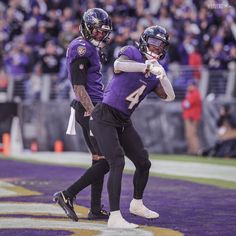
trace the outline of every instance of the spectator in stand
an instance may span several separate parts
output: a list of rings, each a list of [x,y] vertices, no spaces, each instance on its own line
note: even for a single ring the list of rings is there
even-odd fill
[[[158,18],[158,24],[159,24],[166,28],[170,30],[172,29],[173,22],[172,20],[169,16],[168,8],[166,7],[162,7],[160,10],[160,16]]]
[[[2,48],[4,48],[4,44],[8,41],[9,36],[7,32],[6,21],[5,19],[1,19],[0,17],[0,48],[4,49]],[[2,54],[1,55],[2,57]]]
[[[220,115],[218,121],[217,119],[218,135],[218,141],[215,147],[215,151],[214,155],[216,156],[227,157],[236,157],[236,118],[234,114],[233,116],[232,110],[229,104],[224,104],[220,109]]]
[[[48,10],[48,6],[47,5],[48,1],[42,0],[31,0],[31,7],[35,5],[38,5],[39,7],[40,14],[45,16]]]
[[[60,20],[62,24],[66,22],[74,22],[76,19],[74,15],[74,13],[73,9],[72,9],[68,7],[66,7],[63,11],[62,15],[60,19]]]
[[[25,43],[20,42],[20,38],[13,43],[11,48],[9,52],[5,56],[4,61],[4,65],[8,74],[14,82],[14,96],[24,99],[25,95],[25,82],[26,82],[28,78],[28,74],[29,58],[26,52],[25,53],[26,45],[23,44]]]
[[[39,61],[42,67],[43,77],[43,81],[41,99],[43,102],[48,101],[50,97],[55,99],[55,93],[53,92],[55,88],[55,84],[56,84],[58,78],[58,74],[60,70],[61,61],[62,59],[63,49],[56,45],[53,41],[48,41],[50,42],[47,42],[45,50],[42,51],[41,57]]]
[[[32,102],[37,101],[40,99],[42,83],[42,77],[43,77],[41,65],[39,64],[37,64],[34,66],[34,70],[29,79],[27,82],[26,86],[27,90],[27,95],[28,100]]]
[[[209,79],[209,93],[212,93],[216,95],[214,96],[219,96],[219,95],[224,93],[226,84],[226,75],[222,73],[222,70],[226,70],[227,68],[227,62],[228,56],[224,50],[224,47],[222,42],[219,38],[217,41],[216,39],[211,50],[209,50],[209,59],[208,64],[210,81]]]
[[[56,40],[60,32],[61,28],[61,22],[59,20],[61,15],[61,11],[59,11],[56,9],[51,9],[48,13],[47,26],[48,32],[53,40]]]
[[[189,61],[189,54],[193,52],[193,47],[194,49],[193,42],[193,38],[191,34],[186,34],[188,35],[185,35],[183,42],[179,44],[178,50],[180,55],[181,55],[180,59],[181,59],[180,63],[183,65],[188,65]]]
[[[182,102],[183,116],[185,128],[185,136],[187,144],[187,153],[191,155],[196,155],[198,154],[200,149],[200,145],[198,133],[199,124],[201,119],[202,113],[202,103],[200,93],[198,89],[197,82],[194,80],[192,80],[188,83],[186,95],[183,101]]]
[[[227,55],[225,51],[224,50],[223,46],[224,46],[221,40],[216,40],[213,44],[213,46],[211,50],[209,52],[210,57],[209,60],[209,68],[213,70],[219,70],[226,69],[227,67]]]
[[[67,21],[62,24],[62,29],[64,29],[60,32],[59,37],[59,41],[60,45],[61,45],[65,48],[67,48],[68,44],[79,34],[74,34],[77,33],[73,31],[74,23],[70,21]]]
[[[45,20],[45,15],[42,15],[40,11],[40,8],[38,4],[36,4],[32,6],[32,10],[31,10],[29,19],[34,20],[36,25],[40,24],[38,23],[41,22],[43,20]]]
[[[36,49],[41,48],[39,47],[43,47],[47,44],[45,43],[50,40],[50,36],[47,30],[47,22],[45,21],[41,21],[38,26],[37,29],[37,30],[34,36],[34,40]]]
[[[218,119],[216,124],[218,128],[217,133],[217,140],[214,146],[207,149],[203,150],[201,154],[204,156],[226,157],[236,157],[236,117],[232,115],[232,110],[229,104],[224,104],[220,109],[220,115]]]
[[[173,29],[174,30],[170,31],[170,43],[168,51],[169,63],[179,64],[180,60],[180,55],[178,49],[178,45],[177,32]]]
[[[46,2],[48,9],[56,9],[61,11],[62,10],[69,5],[71,6],[72,2],[72,0],[59,0],[47,1],[43,0]]]
[[[46,44],[45,50],[42,50],[41,59],[43,73],[48,74],[56,74],[59,72],[60,68],[61,56],[62,58],[63,53],[63,49],[57,45],[54,41],[48,41]]]
[[[7,33],[9,34],[9,41],[13,41],[13,39],[17,36],[21,34],[21,29],[22,25],[23,25],[21,21],[16,18],[17,11],[16,13],[14,8],[8,8],[6,14],[7,29]]]
[[[175,63],[175,66],[189,65],[194,66],[200,64],[200,56],[202,59],[202,64],[210,66],[210,81],[209,92],[220,94],[225,91],[225,86],[226,80],[224,76],[225,72],[221,71],[214,74],[213,70],[227,70],[226,64],[230,61],[229,57],[231,45],[235,45],[236,33],[235,35],[236,10],[234,2],[225,0],[229,7],[221,9],[210,9],[208,1],[184,0],[164,0],[160,1],[152,0],[139,0],[135,1],[125,0],[91,0],[87,1],[81,0],[57,0],[53,1],[43,0],[9,0],[0,2],[0,51],[2,49],[3,53],[9,51],[10,46],[17,36],[24,36],[26,43],[32,50],[33,57],[36,59],[40,56],[39,54],[45,47],[47,41],[54,40],[57,44],[61,43],[65,51],[67,42],[74,35],[78,35],[78,28],[82,15],[88,8],[95,7],[99,7],[106,10],[111,14],[114,25],[114,36],[111,42],[112,47],[109,47],[108,52],[110,57],[103,72],[108,75],[107,71],[112,70],[112,64],[117,53],[122,45],[130,44],[131,40],[137,40],[141,32],[150,25],[159,24],[168,28],[168,31],[173,31],[173,35],[170,39],[170,47],[164,63],[165,68],[171,69],[170,64]],[[218,42],[222,44],[221,50],[224,57],[219,56],[215,49]],[[173,84],[180,86],[180,91],[184,91],[186,83],[184,78],[184,83],[178,82]],[[196,56],[192,54],[195,46],[198,46],[199,57],[196,61]],[[29,72],[31,72],[37,62],[34,60]],[[193,74],[194,78],[199,79],[199,72]],[[68,32],[71,28],[71,22],[73,22],[72,32]],[[29,22],[33,23],[29,29]],[[221,66],[216,66],[219,61]],[[217,84],[217,88],[213,86]]]
[[[24,36],[24,42],[29,46],[33,48],[35,45],[35,26],[36,22],[34,20],[30,20],[26,22],[22,28],[22,32]]]

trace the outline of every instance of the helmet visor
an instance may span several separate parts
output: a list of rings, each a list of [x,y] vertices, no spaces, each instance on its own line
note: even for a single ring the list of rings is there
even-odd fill
[[[155,59],[162,59],[164,56],[167,50],[168,46],[168,42],[166,42],[158,38],[150,37],[149,37],[147,41],[148,44],[147,49],[147,53]]]
[[[167,43],[160,39],[152,37],[149,37],[147,43],[149,44],[147,45],[152,45],[158,48],[160,48],[158,47],[164,48],[168,46],[168,43]]]

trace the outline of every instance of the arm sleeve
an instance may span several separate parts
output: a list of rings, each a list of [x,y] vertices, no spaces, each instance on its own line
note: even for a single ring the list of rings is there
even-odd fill
[[[147,65],[145,63],[141,63],[128,59],[126,56],[122,55],[114,62],[114,69],[115,71],[132,72],[145,72],[147,68]]]
[[[169,80],[163,67],[157,62],[156,62],[155,66],[151,67],[151,73],[153,73],[159,80],[163,89],[167,96],[164,100],[167,101],[173,101],[175,98],[175,94],[172,86]]]
[[[141,58],[138,49],[133,46],[126,46],[122,48],[121,49],[118,55],[118,57],[114,63],[114,69],[115,73],[124,72],[140,72],[145,73],[147,68],[147,64],[141,62]]]
[[[167,76],[166,75],[165,73],[161,78],[159,78],[161,84],[167,96],[168,97],[162,100],[169,101],[173,101],[175,98],[175,94],[172,86]]]
[[[71,62],[70,66],[70,70],[72,86],[77,85],[82,85],[86,86],[87,82],[87,73],[89,65],[89,60],[86,58],[78,58]]]

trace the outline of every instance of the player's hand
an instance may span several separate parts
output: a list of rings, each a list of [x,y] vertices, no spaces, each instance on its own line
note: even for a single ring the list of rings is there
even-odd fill
[[[150,70],[154,65],[157,61],[154,59],[149,59],[151,60],[146,60],[145,63],[146,67],[146,71],[144,72],[149,72]]]
[[[151,67],[150,72],[155,75],[156,75],[157,78],[161,79],[165,76],[166,76],[165,70],[162,65],[161,65],[157,62]]]
[[[84,117],[86,117],[91,116],[91,112],[85,111],[84,113]]]
[[[147,77],[149,77],[151,72],[151,68],[153,67],[156,62],[156,60],[154,59],[149,59],[151,60],[146,60],[145,62],[146,68],[144,72]]]

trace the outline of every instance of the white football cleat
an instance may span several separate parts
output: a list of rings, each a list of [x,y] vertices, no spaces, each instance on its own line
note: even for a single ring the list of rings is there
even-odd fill
[[[145,206],[144,205],[142,199],[133,199],[130,204],[130,208],[129,209],[130,213],[135,215],[149,219],[154,219],[159,217],[159,215],[158,213],[153,211],[149,209]]]
[[[137,224],[127,222],[122,216],[119,210],[118,211],[114,211],[110,212],[110,214],[107,225],[108,228],[116,228],[129,229],[133,229],[139,227]]]

